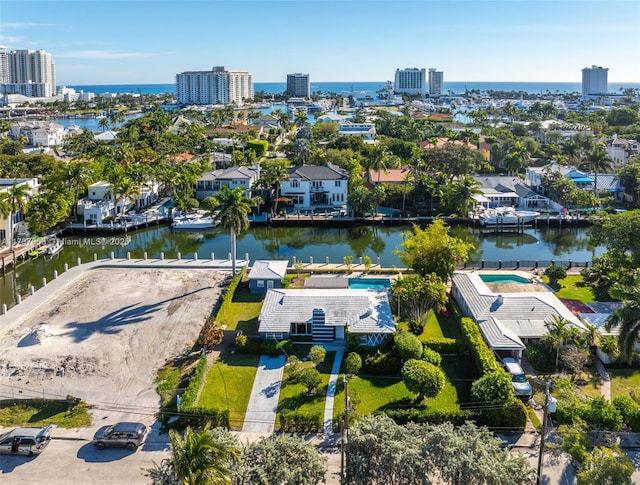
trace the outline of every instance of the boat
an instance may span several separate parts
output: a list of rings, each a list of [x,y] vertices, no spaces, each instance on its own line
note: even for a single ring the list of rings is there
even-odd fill
[[[46,256],[52,256],[58,253],[64,246],[64,241],[61,239],[56,238],[43,250],[43,254]]]
[[[535,211],[522,210],[518,210],[512,207],[498,207],[494,208],[486,208],[477,213],[478,220],[481,225],[493,227],[498,226],[520,226],[529,224],[537,219],[541,214]]]
[[[200,214],[189,214],[175,217],[171,225],[173,229],[182,230],[205,229],[216,227],[219,223],[219,221],[213,219],[213,217]]]

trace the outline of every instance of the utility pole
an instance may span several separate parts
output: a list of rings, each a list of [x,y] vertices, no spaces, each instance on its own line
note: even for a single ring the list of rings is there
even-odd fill
[[[548,411],[555,412],[557,400],[550,395],[550,381],[546,381],[545,401],[543,411],[543,420],[540,441],[540,445],[538,461],[536,485],[540,485],[544,450],[545,446],[545,440],[548,416]]]

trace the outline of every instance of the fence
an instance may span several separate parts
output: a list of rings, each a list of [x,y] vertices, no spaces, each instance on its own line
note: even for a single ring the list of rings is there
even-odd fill
[[[589,261],[555,260],[535,260],[487,261],[483,260],[475,263],[467,263],[458,266],[458,269],[502,269],[506,270],[529,269],[545,268],[551,266],[561,266],[566,269],[577,268],[588,268],[590,263]]]

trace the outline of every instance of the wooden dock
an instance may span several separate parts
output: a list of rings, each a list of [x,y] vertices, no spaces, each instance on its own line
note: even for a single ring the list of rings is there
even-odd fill
[[[30,239],[23,243],[14,245],[13,250],[7,246],[0,251],[0,269],[4,272],[7,268],[25,260],[29,258],[32,251],[37,250],[49,244],[49,241],[45,238],[36,238]]]

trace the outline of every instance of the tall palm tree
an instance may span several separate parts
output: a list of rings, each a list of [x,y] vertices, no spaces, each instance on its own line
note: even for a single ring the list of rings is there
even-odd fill
[[[109,119],[105,116],[104,116],[99,120],[98,124],[102,130],[103,132],[108,129],[110,124]]]
[[[87,189],[88,185],[91,181],[92,177],[90,167],[87,163],[81,162],[76,162],[72,161],[67,164],[63,178],[69,188],[74,194],[73,216],[77,217],[77,206],[80,193]]]
[[[634,285],[630,287],[619,285],[615,285],[611,290],[611,297],[625,301],[622,307],[617,310],[609,316],[604,327],[609,331],[614,327],[620,327],[620,332],[618,338],[618,346],[623,356],[630,365],[633,359],[634,350],[640,336],[640,278],[638,278]]]
[[[552,315],[551,320],[545,323],[548,333],[542,339],[546,341],[556,350],[555,367],[558,368],[559,358],[559,353],[560,349],[565,343],[567,339],[578,336],[578,329],[569,321],[558,315]]]
[[[238,447],[215,440],[211,434],[209,427],[205,427],[199,430],[193,430],[189,427],[185,428],[184,437],[174,430],[170,430],[170,444],[172,452],[172,461],[175,473],[179,483],[185,485],[221,485],[231,484],[230,466],[239,453]]]
[[[261,165],[261,175],[259,184],[265,188],[271,189],[275,187],[275,194],[274,213],[277,213],[278,200],[280,196],[280,191],[281,183],[289,178],[289,174],[290,162],[287,160],[265,160]]]
[[[135,197],[141,194],[140,188],[134,181],[127,177],[121,177],[112,185],[112,189],[114,196],[114,206],[117,212],[117,206],[120,201],[123,201],[122,214],[124,215],[126,209],[131,201],[135,202]],[[124,224],[125,234],[127,231],[127,225],[125,220]]]
[[[12,185],[7,191],[0,193],[0,206],[5,206],[5,211],[8,206],[8,211],[6,216],[9,222],[8,226],[9,234],[7,235],[14,260],[15,260],[15,251],[13,227],[14,223],[13,219],[18,212],[25,214],[28,209],[28,200],[30,196],[28,184],[19,184],[15,178]]]
[[[585,159],[589,164],[593,170],[594,174],[594,194],[598,200],[597,188],[598,172],[601,170],[606,171],[611,168],[612,160],[609,156],[606,147],[605,143],[596,143],[591,151],[587,153]]]
[[[236,266],[236,240],[237,236],[248,229],[249,225],[248,215],[256,204],[256,200],[245,196],[244,193],[245,188],[239,187],[231,189],[227,186],[223,186],[214,197],[217,202],[217,211],[214,217],[219,220],[222,228],[229,230],[231,239],[231,247],[232,273],[235,274]]]

